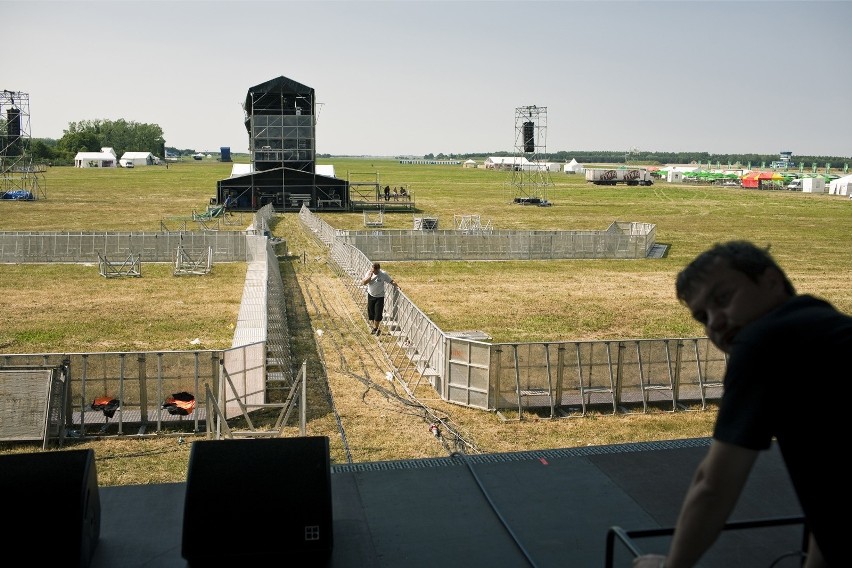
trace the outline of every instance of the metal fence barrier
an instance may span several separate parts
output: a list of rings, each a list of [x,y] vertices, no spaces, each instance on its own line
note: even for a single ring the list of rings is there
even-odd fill
[[[224,396],[224,367],[238,392],[221,405],[229,418],[240,413],[239,404],[254,405],[265,403],[268,395],[267,375],[272,375],[277,386],[293,386],[296,370],[292,363],[283,286],[275,249],[283,244],[267,238],[274,213],[270,205],[255,213],[252,226],[244,232],[230,232],[224,239],[213,236],[221,245],[220,249],[240,254],[238,260],[248,262],[247,275],[231,349],[221,350],[15,354],[0,354],[0,368],[45,367],[68,366],[64,432],[72,436],[161,432],[168,426],[199,432],[206,426],[206,392],[211,392],[218,398]],[[184,392],[196,398],[196,408],[190,414],[171,414],[163,404],[170,395]],[[11,248],[22,251],[35,242],[50,243],[44,250],[57,251],[58,242],[71,243],[57,234],[48,234],[44,240],[24,238],[30,245]],[[102,397],[120,401],[112,414],[93,408],[93,400]],[[105,233],[102,242],[135,243],[148,239],[137,234],[115,237]],[[79,239],[66,255],[48,255],[53,258],[79,258],[83,250],[81,243],[95,241]],[[172,240],[173,234],[162,234],[161,243],[195,242],[196,234],[182,233],[183,239]],[[171,250],[163,262],[171,262],[175,251]],[[210,237],[197,242],[212,243]]]
[[[173,262],[175,253],[180,247],[195,254],[212,249],[215,260],[221,262],[246,260],[246,235],[256,231],[212,231],[192,232],[183,231],[179,232],[0,232],[0,263],[65,263],[98,262],[100,256],[112,259],[123,259],[133,254],[145,262]]]
[[[367,231],[338,231],[334,237],[357,248],[370,258],[383,261],[438,260],[541,260],[598,258],[631,259],[646,258],[653,247],[655,238],[655,227],[651,224],[615,222],[605,231],[502,231],[494,230],[482,233],[453,230],[398,230],[378,229]]]
[[[644,412],[653,406],[673,411],[692,405],[705,409],[707,402],[721,398],[726,358],[706,337],[517,343],[488,343],[444,332],[401,291],[388,286],[385,304],[385,321],[398,348],[405,351],[412,368],[418,371],[418,380],[424,377],[444,400],[466,406],[494,411],[516,411],[519,418],[527,411],[545,409],[551,417],[587,414],[590,407],[618,410],[639,409]],[[366,305],[366,292],[360,282],[372,263],[368,254],[358,246],[370,239],[369,231],[352,239],[352,232],[336,230],[303,207],[299,219],[315,237],[329,248],[332,265],[342,277],[350,295],[363,309]],[[379,243],[365,246],[369,251],[376,251],[395,243],[399,244],[393,258],[397,259],[413,246],[423,246],[421,259],[436,260],[429,253],[440,240],[440,235],[410,235],[419,231],[393,231],[387,234],[377,231],[371,236]],[[654,227],[635,224],[615,224],[609,229],[616,237],[609,243],[620,243],[625,232],[654,238]],[[524,247],[534,242],[535,232],[526,232]],[[599,234],[588,243],[601,243]]]

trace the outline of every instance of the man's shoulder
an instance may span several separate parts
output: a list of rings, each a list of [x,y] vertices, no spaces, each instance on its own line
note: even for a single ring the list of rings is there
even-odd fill
[[[805,314],[810,313],[816,316],[823,315],[831,315],[839,317],[841,319],[848,319],[852,322],[852,316],[839,311],[836,307],[826,300],[809,294],[801,294],[795,296],[782,305],[778,313],[783,316],[786,315]]]
[[[754,326],[757,335],[763,335],[765,339],[775,338],[779,336],[794,337],[804,341],[818,340],[833,337],[837,339],[845,337],[844,341],[848,342],[852,337],[852,316],[839,311],[829,302],[820,298],[805,294],[794,297],[766,317],[759,321],[759,325]]]

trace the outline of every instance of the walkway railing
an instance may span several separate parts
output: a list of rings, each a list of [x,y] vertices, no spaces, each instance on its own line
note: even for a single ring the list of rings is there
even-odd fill
[[[801,549],[780,554],[770,566],[777,566],[780,560],[790,557],[796,559],[795,565],[802,566],[808,550],[809,533],[804,523],[805,519],[801,515],[792,517],[780,517],[742,521],[729,521],[723,527],[723,531],[737,531],[755,529],[771,528],[798,525],[802,527]],[[613,568],[615,564],[615,545],[618,540],[630,554],[631,559],[643,555],[642,551],[635,541],[644,538],[671,537],[674,533],[674,527],[650,529],[626,530],[619,526],[613,526],[607,531],[606,538],[605,568]],[[620,561],[618,565],[626,565],[627,561]]]
[[[272,242],[266,236],[274,214],[270,205],[255,213],[252,226],[244,232],[231,232],[222,242],[230,243],[227,250],[240,253],[239,260],[248,262],[247,275],[231,348],[222,350],[99,352],[20,354],[0,354],[0,367],[53,367],[66,364],[68,369],[68,384],[64,427],[68,435],[137,434],[160,432],[168,427],[200,432],[206,420],[207,391],[219,396],[225,380],[220,368],[226,369],[235,390],[222,407],[228,418],[241,414],[241,406],[267,403],[269,373],[273,372],[275,385],[290,389],[297,371],[292,363],[282,280]],[[189,414],[171,414],[163,406],[167,397],[183,391],[197,398],[195,410]],[[92,408],[94,399],[101,397],[116,398],[120,403],[113,416]],[[101,243],[149,242],[147,237],[103,234]],[[194,242],[198,233],[183,233],[179,235],[160,234],[164,243]],[[50,250],[58,243],[70,241],[52,234],[44,234]],[[78,258],[83,250],[79,245],[93,240],[79,239],[67,258]],[[173,262],[173,250],[164,262]],[[21,251],[27,247],[11,247]]]
[[[721,398],[726,358],[706,337],[517,343],[490,343],[445,333],[401,291],[388,286],[385,307],[385,322],[398,348],[406,352],[411,367],[435,389],[443,399],[458,404],[507,414],[513,410],[520,419],[525,412],[544,409],[553,417],[587,414],[590,407],[611,408],[613,413],[631,408],[646,411],[652,406],[674,411],[691,405],[706,409],[708,401]],[[360,282],[372,263],[370,256],[353,243],[362,244],[365,240],[351,238],[352,232],[335,230],[304,207],[300,213],[302,224],[329,248],[332,264],[341,275],[351,297],[365,312],[366,293]],[[430,232],[409,238],[396,230],[386,240],[376,231],[375,238],[384,243],[365,247],[373,251],[394,241],[427,245]],[[653,237],[653,228],[626,224],[611,229],[614,234],[637,233]],[[434,252],[434,248],[425,247],[424,259]]]

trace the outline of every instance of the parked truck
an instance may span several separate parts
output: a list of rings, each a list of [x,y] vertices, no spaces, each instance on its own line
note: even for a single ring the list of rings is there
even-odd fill
[[[598,185],[614,185],[621,183],[633,186],[640,185],[653,185],[653,180],[650,174],[646,169],[640,168],[617,168],[613,169],[591,168],[585,168],[586,181]]]

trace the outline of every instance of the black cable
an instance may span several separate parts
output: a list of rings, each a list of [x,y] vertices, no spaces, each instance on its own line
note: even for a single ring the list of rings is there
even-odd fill
[[[521,542],[508,523],[497,508],[490,495],[479,478],[469,461],[465,455],[454,451],[450,456],[452,458],[460,457],[467,467],[472,476],[476,482],[482,494],[488,502],[492,511],[493,511],[518,548],[532,567],[537,567],[537,565],[526,548]]]
[[[800,565],[803,566],[807,557],[807,554],[801,551],[793,551],[781,555],[774,560],[769,566],[768,568],[773,568],[778,565],[778,563],[787,558],[791,558],[798,557],[802,559]]]
[[[404,408],[419,411],[418,415],[426,422],[441,424],[447,435],[436,436],[444,450],[451,454],[450,441],[460,451],[466,450],[480,451],[473,443],[465,439],[459,431],[450,423],[448,418],[440,416],[406,389],[406,397],[398,392],[395,383],[389,388],[382,382],[374,381],[371,377],[365,360],[358,355],[362,374],[354,373],[342,352],[337,340],[331,336],[332,327],[324,326],[326,337],[337,352],[342,372],[359,381],[367,387],[364,396],[370,391],[377,391],[387,400],[394,400]],[[306,298],[319,318],[330,317],[336,322],[349,320],[353,329],[358,325],[351,316],[342,317],[333,306],[328,305],[322,289],[314,280],[312,271],[306,269],[298,276],[306,282],[305,291]],[[374,366],[382,367],[371,348],[365,344],[359,333],[352,333],[354,340],[371,359]],[[355,302],[362,297],[356,291],[360,288],[353,286],[348,275],[340,275],[337,270],[332,270],[338,279],[344,276],[344,287],[350,288],[350,294]],[[386,362],[392,369],[396,369],[383,343],[379,341],[379,346]],[[321,364],[327,377],[326,357],[321,345],[318,345]],[[338,423],[338,427],[341,437],[345,436],[342,424],[333,408]],[[363,323],[368,324],[364,310],[358,309]],[[336,264],[326,261],[326,266],[333,269],[337,268]],[[328,396],[333,407],[329,388]],[[344,445],[348,448],[348,444],[344,439]]]

